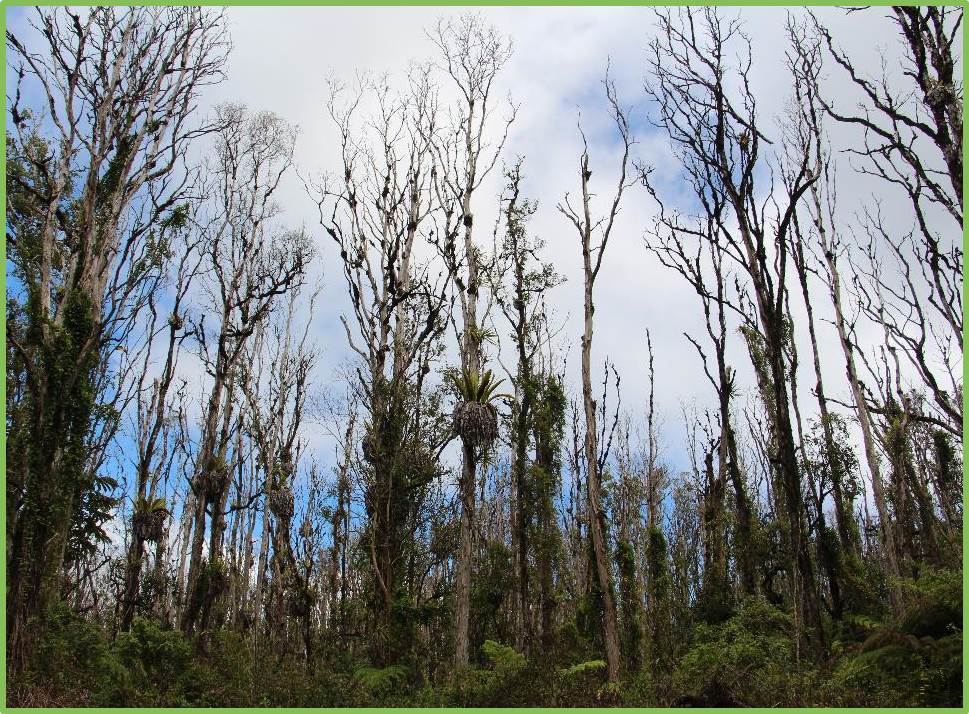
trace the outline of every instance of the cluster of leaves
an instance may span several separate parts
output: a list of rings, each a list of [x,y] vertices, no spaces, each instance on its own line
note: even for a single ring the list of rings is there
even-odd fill
[[[855,637],[836,641],[834,649],[840,653],[828,685],[828,695],[832,705],[918,707],[931,706],[958,706],[962,700],[962,576],[958,571],[927,569],[916,579],[905,579],[902,584],[908,604],[902,614],[892,622],[882,623],[870,618],[859,621]]]
[[[472,403],[487,404],[498,398],[506,398],[507,395],[497,394],[496,390],[504,380],[494,378],[492,371],[488,370],[480,374],[464,368],[460,375],[451,373],[450,377],[462,401]]]
[[[135,504],[135,512],[148,514],[166,510],[166,504],[164,498],[151,498],[139,497]]]
[[[733,616],[715,625],[700,623],[696,626],[692,645],[678,665],[673,675],[673,690],[679,692],[680,703],[707,706],[797,706],[800,702],[800,692],[804,691],[805,674],[798,661],[793,624],[789,616],[760,597],[743,600]]]

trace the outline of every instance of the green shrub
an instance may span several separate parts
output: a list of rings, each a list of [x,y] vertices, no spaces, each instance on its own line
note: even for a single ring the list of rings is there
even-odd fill
[[[735,615],[717,625],[698,624],[695,630],[693,643],[679,663],[673,675],[673,688],[678,696],[674,704],[689,704],[701,706],[798,706],[801,702],[800,693],[809,674],[798,661],[793,633],[793,624],[789,616],[759,596],[743,600]]]
[[[607,663],[601,659],[594,659],[578,663],[558,671],[554,701],[556,706],[595,706],[600,698],[600,691],[605,682]]]
[[[181,632],[161,629],[157,623],[140,618],[134,618],[130,632],[119,635],[112,648],[114,654],[126,673],[125,677],[116,683],[110,695],[111,704],[121,706],[183,706],[189,703],[184,696],[185,677],[190,676],[194,666],[192,660],[192,648]]]
[[[65,604],[57,602],[48,610],[44,629],[34,657],[18,681],[10,683],[10,704],[30,701],[45,700],[51,704],[63,700],[64,704],[97,706],[100,702],[102,693],[112,688],[113,683],[122,680],[126,674],[116,659],[112,657],[106,636],[99,625],[84,618]]]
[[[454,689],[455,703],[459,706],[510,706],[521,705],[530,700],[533,693],[527,685],[528,677],[523,676],[527,671],[527,662],[525,657],[510,647],[491,640],[486,640],[480,649],[489,666],[485,669],[469,668],[457,676]]]
[[[657,706],[656,689],[652,674],[647,668],[622,681],[619,695],[622,706],[651,707]]]
[[[895,621],[885,624],[870,622],[867,636],[862,643],[844,647],[826,689],[826,697],[833,705],[854,706],[896,706],[900,707],[961,706],[962,686],[962,574],[946,570],[926,570],[916,579],[906,579],[900,583],[908,605]]]
[[[913,636],[886,630],[875,635],[865,648],[844,657],[833,672],[829,687],[829,698],[832,704],[840,706],[919,707],[932,706],[959,706],[961,702],[962,668],[962,633],[937,640],[928,637],[921,641]]]
[[[275,657],[270,653],[260,653],[259,659],[255,662],[250,641],[240,634],[227,631],[220,631],[202,636],[201,649],[205,651],[196,655],[197,666],[185,677],[185,696],[193,705],[205,707],[220,706],[225,707],[258,706],[258,700],[253,701],[255,696],[266,696],[262,680],[275,666]]]
[[[398,664],[380,668],[369,666],[364,666],[355,670],[351,680],[355,688],[355,701],[362,705],[389,705],[407,691],[408,667]]]

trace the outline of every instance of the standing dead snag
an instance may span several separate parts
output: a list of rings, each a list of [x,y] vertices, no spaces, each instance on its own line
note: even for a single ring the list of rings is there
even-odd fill
[[[820,177],[809,189],[806,207],[812,226],[813,252],[820,253],[823,274],[834,311],[834,321],[845,362],[846,374],[860,428],[865,455],[871,476],[873,499],[878,515],[883,551],[888,572],[894,579],[900,575],[898,547],[876,439],[875,422],[860,375],[859,363],[864,364],[864,359],[859,359],[859,348],[853,336],[854,328],[847,314],[839,263],[847,251],[836,218],[836,175],[829,151],[825,148],[824,105],[820,92],[821,52],[820,38],[813,38],[800,29],[792,28],[791,35],[795,57],[792,61],[793,76],[799,92],[798,119],[803,138],[803,150],[810,153],[813,172]],[[825,417],[826,406],[822,408],[822,419],[826,419],[824,436],[829,453],[833,451],[830,416]],[[799,260],[797,252],[803,250],[799,223],[794,221],[795,263]],[[900,605],[902,596],[896,582],[889,589],[893,603]],[[836,504],[836,517],[845,518],[844,504]],[[822,399],[823,392],[819,385],[818,398]],[[842,539],[850,538],[850,534],[842,533]]]
[[[341,317],[348,344],[359,360],[353,390],[367,418],[361,448],[367,525],[361,539],[370,565],[368,600],[373,616],[372,660],[381,667],[395,664],[411,644],[411,622],[401,614],[401,608],[419,598],[406,574],[413,555],[414,527],[430,481],[435,477],[439,435],[432,427],[433,408],[428,408],[426,381],[449,315],[448,276],[434,275],[430,263],[418,259],[428,226],[440,210],[433,191],[436,166],[432,143],[437,129],[437,96],[426,68],[417,68],[411,73],[410,92],[397,96],[384,81],[363,84],[345,107],[339,104],[342,87],[333,86],[328,111],[340,134],[342,165],[339,176],[328,176],[313,190],[322,226],[337,245],[352,307],[352,321]],[[375,101],[376,111],[363,131],[357,126],[358,106],[367,99]]]
[[[465,14],[456,21],[440,21],[429,37],[439,49],[439,61],[459,95],[454,111],[454,125],[435,138],[434,149],[437,162],[434,186],[444,214],[444,226],[437,239],[437,246],[458,294],[462,319],[459,347],[462,371],[481,376],[485,319],[479,314],[479,301],[482,284],[482,255],[474,236],[473,196],[496,165],[515,114],[513,105],[498,142],[490,142],[486,134],[494,109],[494,82],[511,55],[511,45],[494,27],[486,25],[479,16]],[[459,486],[461,508],[461,539],[455,566],[455,664],[458,670],[469,663],[469,622],[477,463],[474,451],[464,446]]]
[[[512,452],[510,470],[515,492],[512,537],[513,550],[516,561],[520,623],[518,647],[528,655],[532,650],[534,631],[530,592],[529,558],[532,532],[536,530],[539,542],[538,555],[543,603],[543,638],[548,641],[549,631],[550,564],[546,562],[547,521],[538,522],[546,495],[548,480],[554,475],[537,471],[543,467],[529,463],[528,448],[533,430],[532,426],[542,409],[541,401],[544,377],[537,363],[546,340],[547,325],[546,292],[564,280],[549,263],[542,262],[540,255],[544,242],[528,236],[527,223],[537,209],[537,203],[521,196],[522,164],[520,159],[506,174],[504,221],[505,235],[497,254],[496,276],[510,276],[506,283],[495,285],[493,289],[496,301],[511,327],[517,361],[514,373],[508,370],[514,390],[511,419]]]
[[[619,103],[614,84],[607,75],[604,81],[607,98],[623,148],[619,169],[618,184],[605,217],[596,218],[592,216],[590,181],[592,174],[587,140],[580,122],[579,129],[584,148],[579,159],[579,177],[581,188],[581,206],[573,207],[567,194],[558,208],[575,227],[580,241],[583,264],[584,288],[584,331],[581,340],[581,372],[585,429],[583,447],[586,470],[586,485],[590,540],[592,545],[596,580],[603,599],[603,627],[609,682],[617,682],[620,674],[620,651],[606,525],[600,492],[603,460],[597,424],[597,406],[594,397],[591,373],[594,305],[593,290],[625,191],[637,182],[637,176],[630,176],[631,162],[630,150],[634,142],[631,134],[627,115]]]
[[[128,550],[124,590],[119,602],[119,630],[129,630],[135,611],[145,541],[154,542],[160,553],[164,551],[163,540],[167,533],[167,519],[174,504],[167,504],[157,497],[158,486],[163,474],[169,470],[174,453],[173,437],[177,436],[171,413],[172,408],[170,391],[176,380],[176,369],[183,345],[191,332],[186,313],[189,292],[200,271],[204,255],[203,239],[191,228],[192,217],[185,213],[180,220],[163,223],[160,227],[161,241],[179,257],[172,267],[173,291],[167,317],[162,312],[163,324],[158,326],[158,297],[150,295],[148,307],[151,317],[147,330],[149,342],[142,363],[136,400],[138,414],[135,489],[131,539]],[[151,374],[151,358],[157,355],[154,346],[156,338],[161,339],[165,354],[161,371],[149,386],[145,384]],[[139,517],[151,519],[153,528],[146,530],[134,527]]]
[[[932,400],[918,417],[936,419],[957,439],[963,434],[962,380],[963,320],[963,148],[962,85],[957,76],[963,9],[942,7],[896,7],[891,10],[905,48],[902,79],[890,81],[884,77],[870,79],[837,45],[829,32],[815,18],[814,26],[828,54],[861,94],[860,112],[850,112],[818,95],[817,101],[834,121],[862,129],[861,147],[847,149],[857,159],[858,171],[877,178],[907,199],[915,215],[911,224],[900,228],[885,221],[879,209],[865,211],[865,229],[872,241],[864,256],[870,265],[860,270],[855,289],[865,316],[888,331],[892,345],[913,370]],[[896,264],[886,270],[889,259]]]
[[[7,147],[8,159],[29,169],[8,172],[8,200],[19,191],[27,200],[19,205],[33,215],[21,225],[8,214],[8,257],[23,288],[23,299],[8,303],[8,342],[26,381],[22,400],[9,412],[7,506],[8,578],[7,641],[11,671],[17,673],[27,658],[33,637],[25,628],[28,619],[43,612],[60,589],[59,576],[75,514],[94,490],[105,443],[91,440],[101,376],[113,376],[120,341],[144,305],[143,287],[155,277],[162,254],[151,234],[183,201],[191,174],[183,167],[189,139],[212,128],[196,125],[192,117],[200,88],[221,78],[227,45],[221,15],[194,8],[101,8],[79,15],[66,8],[39,8],[32,23],[37,45],[7,33],[11,64],[18,69],[18,86],[11,112],[13,123]],[[37,107],[23,107],[21,96],[37,97]]]
[[[308,631],[314,601],[309,584],[299,571],[291,539],[291,527],[294,510],[294,489],[301,452],[299,437],[304,418],[312,370],[318,354],[309,341],[309,329],[314,317],[316,293],[309,298],[306,318],[299,316],[301,286],[296,286],[290,293],[287,308],[257,327],[253,340],[239,366],[239,382],[247,408],[244,417],[253,447],[253,458],[262,474],[263,514],[263,539],[254,594],[254,622],[258,625],[264,608],[270,636],[277,642],[282,639],[287,615],[292,614],[302,620],[304,633]],[[265,598],[265,578],[267,564],[272,573],[271,598]],[[308,640],[304,642],[308,657],[312,648]],[[243,573],[248,593],[249,570]],[[273,561],[268,560],[268,548],[272,544]],[[301,319],[305,320],[301,330],[297,332]],[[243,505],[237,504],[231,507],[237,511]]]
[[[719,191],[704,192],[701,201],[704,213],[691,223],[686,223],[677,213],[668,211],[662,199],[652,186],[647,187],[660,208],[647,245],[665,267],[675,270],[692,286],[701,300],[707,333],[714,350],[714,367],[710,367],[704,347],[693,336],[685,335],[700,356],[706,377],[713,387],[718,399],[720,426],[716,445],[718,478],[728,477],[733,490],[736,513],[735,550],[742,591],[749,595],[757,592],[753,536],[754,514],[738,450],[736,429],[731,411],[736,398],[735,371],[727,362],[728,314],[738,310],[727,294],[730,275],[724,266],[725,250],[719,238],[719,226],[723,219],[726,197]],[[687,170],[696,186],[702,179],[702,175],[688,165]]]
[[[803,26],[788,20],[788,32],[793,50],[788,55],[788,64],[794,84],[795,103],[786,141],[794,144],[793,153],[811,156],[812,173],[819,177],[809,188],[805,205],[811,228],[804,230],[799,214],[795,212],[790,236],[792,260],[803,299],[812,354],[823,451],[822,469],[817,469],[805,453],[805,466],[809,473],[818,473],[816,503],[819,526],[819,562],[828,573],[832,615],[840,621],[846,600],[850,606],[852,585],[860,565],[860,535],[854,521],[854,506],[848,463],[836,437],[838,416],[830,411],[822,373],[822,366],[815,321],[815,308],[809,290],[809,275],[817,272],[810,264],[818,251],[826,254],[822,264],[829,264],[829,277],[835,260],[827,233],[829,228],[833,234],[835,223],[825,215],[825,198],[829,212],[834,206],[833,180],[834,167],[824,142],[818,81],[821,68],[821,46],[817,38],[810,37]],[[826,479],[830,484],[838,537],[837,544],[825,531]],[[876,505],[881,515],[885,508],[876,458],[871,458]],[[859,413],[866,452],[873,447],[865,434],[871,435],[868,415]],[[833,300],[839,333],[846,334],[839,296]],[[882,520],[881,527],[886,534],[886,550],[892,550],[891,523]],[[848,378],[853,390],[857,388],[853,366],[849,364]],[[843,340],[842,345],[847,359],[851,363],[850,344]],[[889,554],[889,569],[894,572],[894,558]]]
[[[281,180],[291,165],[295,131],[277,116],[270,113],[251,114],[239,106],[224,106],[219,109],[222,126],[216,143],[210,208],[198,228],[205,237],[209,271],[206,288],[219,321],[210,334],[202,321],[195,333],[211,383],[205,408],[194,472],[191,483],[195,506],[185,606],[179,626],[191,633],[226,583],[221,561],[225,498],[230,486],[230,465],[226,462],[234,401],[240,381],[239,363],[256,331],[276,308],[281,298],[302,286],[313,251],[307,235],[275,226],[279,209],[274,199]],[[208,562],[202,562],[206,530],[210,532]]]
[[[785,311],[788,234],[798,201],[818,177],[810,171],[810,158],[806,153],[793,158],[786,167],[784,196],[779,196],[773,184],[767,187],[771,201],[763,201],[759,184],[762,145],[770,143],[757,126],[756,102],[749,84],[751,57],[749,38],[744,36],[737,20],[725,21],[713,7],[700,10],[681,10],[675,19],[670,13],[658,13],[659,37],[651,44],[649,93],[659,104],[659,124],[664,127],[680,153],[701,202],[711,202],[721,195],[725,209],[723,219],[717,221],[717,237],[726,255],[748,278],[753,300],[745,299],[746,287],[740,287],[743,330],[770,425],[770,464],[783,507],[778,515],[784,536],[790,597],[799,609],[800,636],[807,637],[816,651],[820,651],[822,638],[820,604],[810,549],[800,467],[791,413],[788,342],[792,335]],[[735,69],[726,64],[736,43],[743,49]]]

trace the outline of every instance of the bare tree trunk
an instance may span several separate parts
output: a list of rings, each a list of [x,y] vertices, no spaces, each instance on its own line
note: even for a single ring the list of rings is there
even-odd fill
[[[890,578],[896,580],[900,573],[896,539],[892,517],[889,513],[871,415],[859,377],[854,354],[854,345],[851,339],[843,309],[839,274],[833,247],[825,242],[822,232],[822,247],[826,264],[829,289],[835,311],[835,323],[846,364],[846,372],[858,418],[865,455],[871,478],[874,501],[879,518],[879,527],[882,533],[884,553]],[[901,594],[897,585],[889,587],[895,606],[900,605]]]
[[[459,548],[455,563],[455,663],[457,667],[466,666],[469,660],[469,641],[468,637],[470,602],[470,588],[473,545],[473,521],[475,494],[475,466],[470,447],[464,445],[461,478],[459,488],[459,495],[461,503],[460,532]]]
[[[793,247],[793,255],[808,320],[808,332],[811,343],[815,380],[815,391],[818,403],[826,456],[830,471],[832,492],[835,508],[836,526],[843,551],[847,554],[858,554],[858,535],[854,531],[854,517],[851,503],[845,501],[843,479],[844,475],[841,460],[836,448],[832,420],[825,394],[820,358],[815,329],[814,313],[809,294],[803,242],[800,241],[799,231],[795,231],[796,241]]]
[[[596,410],[591,377],[591,356],[594,322],[594,309],[593,289],[621,202],[624,191],[634,183],[627,175],[632,143],[627,118],[618,102],[614,86],[607,74],[604,82],[611,113],[624,148],[620,166],[619,182],[607,215],[596,222],[591,215],[589,182],[591,175],[587,141],[582,131],[583,149],[579,162],[579,176],[581,188],[581,205],[578,210],[572,208],[567,195],[558,208],[570,221],[577,231],[581,247],[584,280],[583,303],[584,329],[581,342],[581,374],[585,433],[583,443],[585,461],[588,526],[593,558],[592,567],[603,606],[603,631],[609,682],[617,682],[620,676],[621,658],[609,552],[601,494],[601,467],[607,455],[600,453]],[[599,234],[599,245],[593,246],[593,233]]]
[[[182,507],[182,513],[179,531],[181,538],[178,561],[175,592],[178,603],[178,616],[180,620],[185,607],[185,600],[187,592],[187,579],[186,579],[190,545],[198,498],[189,485]]]
[[[168,527],[162,530],[161,537],[156,544],[154,565],[152,577],[156,588],[152,609],[153,614],[166,626],[170,626],[173,618],[170,595],[171,588],[168,567]]]
[[[486,26],[480,18],[467,13],[454,22],[440,21],[431,36],[439,51],[444,68],[461,97],[455,108],[453,138],[434,148],[441,163],[435,183],[446,214],[443,244],[439,246],[450,276],[458,289],[462,315],[459,349],[462,368],[474,375],[481,374],[483,334],[480,327],[486,318],[479,315],[478,304],[481,281],[481,254],[473,236],[473,194],[496,164],[504,145],[508,127],[514,119],[514,106],[505,126],[505,134],[489,146],[485,136],[486,121],[493,112],[493,82],[511,55],[510,43],[493,27]],[[455,670],[466,667],[469,661],[469,600],[476,512],[475,495],[478,449],[463,448],[459,487],[461,508],[460,543],[455,566],[455,599],[454,610]],[[456,246],[458,234],[463,232],[463,247],[459,250]]]
[[[264,502],[261,529],[261,535],[254,596],[254,623],[253,634],[258,633],[260,624],[263,618],[265,604],[266,586],[265,581],[268,565],[269,546],[271,525],[268,504]]]
[[[581,362],[583,403],[585,418],[585,435],[584,446],[586,466],[587,501],[590,537],[594,559],[594,567],[599,591],[603,605],[603,629],[609,682],[618,682],[620,669],[620,653],[617,626],[617,618],[604,524],[604,515],[601,502],[596,410],[591,381],[591,350],[593,334],[593,307],[592,284],[588,279],[584,293],[584,327]],[[587,275],[591,275],[591,263],[587,241],[583,252]]]

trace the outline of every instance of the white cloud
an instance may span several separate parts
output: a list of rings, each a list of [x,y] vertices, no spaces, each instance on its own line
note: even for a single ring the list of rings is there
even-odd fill
[[[666,137],[642,120],[649,108],[642,88],[645,49],[654,25],[650,10],[642,8],[505,8],[477,10],[514,40],[515,54],[502,75],[502,86],[521,107],[504,156],[525,156],[526,193],[541,202],[531,230],[546,240],[548,255],[570,280],[555,291],[551,307],[568,322],[562,336],[568,349],[570,378],[576,384],[582,303],[578,239],[570,225],[555,207],[566,191],[577,190],[578,110],[589,135],[597,203],[601,206],[614,188],[618,154],[600,84],[608,57],[622,101],[635,107],[639,132],[637,155],[671,183],[678,172]],[[301,128],[296,160],[304,175],[336,168],[339,148],[324,109],[327,75],[351,82],[359,71],[388,72],[400,79],[411,61],[433,58],[433,48],[423,33],[442,14],[457,14],[461,9],[407,8],[232,8],[227,11],[234,47],[228,67],[229,80],[208,90],[206,105],[232,101],[275,111]],[[644,330],[651,329],[656,356],[658,408],[664,419],[670,460],[685,465],[679,404],[696,399],[705,404],[713,397],[695,352],[681,333],[702,334],[702,315],[692,289],[645,251],[643,235],[655,208],[644,190],[629,191],[597,285],[595,360],[600,365],[607,356],[623,375],[623,406],[640,415],[646,398],[646,356]],[[336,367],[349,357],[338,315],[349,307],[335,251],[318,225],[315,207],[294,175],[290,177],[281,196],[287,222],[306,225],[320,248],[319,266],[325,285],[312,331],[324,349],[318,374],[322,382],[336,378]],[[745,27],[754,45],[753,84],[765,130],[770,134],[792,91],[785,64],[785,9],[744,9]],[[875,73],[879,70],[878,48],[884,48],[888,68],[897,74],[899,46],[896,29],[878,8],[862,16],[827,8],[817,10],[847,52]],[[842,360],[825,299],[816,306],[829,390],[844,397]],[[885,195],[884,186],[856,178],[845,165],[839,199],[845,216],[850,216],[874,193]],[[502,179],[497,170],[479,193],[475,210],[481,238],[490,241]],[[322,463],[331,463],[333,446],[322,429],[307,430]],[[811,373],[808,344],[801,340],[801,399],[810,400]],[[851,102],[854,95],[844,77],[832,70],[827,89],[838,100]],[[834,146],[841,148],[857,138],[851,128],[833,127]],[[748,361],[738,340],[731,349],[736,364],[744,366]],[[673,200],[688,200],[678,185],[667,184]],[[905,221],[905,205],[891,207]],[[183,371],[198,372],[198,366],[184,362]],[[793,297],[796,312],[801,316],[800,299]]]

